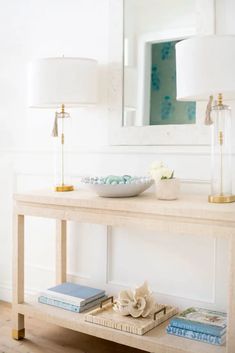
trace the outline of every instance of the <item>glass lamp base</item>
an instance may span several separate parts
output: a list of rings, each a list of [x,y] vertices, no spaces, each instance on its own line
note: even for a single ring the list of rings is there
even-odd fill
[[[71,185],[59,185],[55,187],[55,191],[58,192],[65,192],[74,191],[74,187]]]
[[[213,203],[228,203],[235,202],[235,195],[209,195],[208,198],[208,202]]]

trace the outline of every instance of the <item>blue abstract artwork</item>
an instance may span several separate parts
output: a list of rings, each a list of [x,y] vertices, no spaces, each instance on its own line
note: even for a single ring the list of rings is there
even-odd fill
[[[180,102],[176,100],[176,69],[175,48],[175,44],[179,41],[171,41],[169,42],[165,42],[152,44],[152,56],[151,79],[150,113],[150,125],[182,124],[194,124],[196,121],[196,102]]]

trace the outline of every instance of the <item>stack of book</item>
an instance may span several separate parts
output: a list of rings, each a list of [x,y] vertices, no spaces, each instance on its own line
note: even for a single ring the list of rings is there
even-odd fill
[[[221,312],[218,312],[200,308],[189,308],[173,318],[167,328],[167,333],[178,336],[188,338],[194,340],[200,341],[211,344],[217,345],[221,345],[225,343],[227,323],[226,314]]]
[[[57,307],[74,312],[80,313],[84,311],[95,307],[99,305],[101,301],[107,298],[104,290],[102,290],[85,286],[66,282],[51,288],[39,294],[38,299],[40,303],[49,305]]]

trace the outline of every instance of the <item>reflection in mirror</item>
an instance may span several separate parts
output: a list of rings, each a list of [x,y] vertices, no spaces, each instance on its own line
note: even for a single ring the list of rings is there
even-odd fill
[[[196,120],[196,102],[180,102],[176,101],[176,73],[175,46],[179,39],[173,38],[161,37],[158,20],[159,6],[162,1],[156,0],[124,0],[124,88],[123,126],[128,126],[186,124],[195,124]],[[194,0],[187,0],[191,5]]]

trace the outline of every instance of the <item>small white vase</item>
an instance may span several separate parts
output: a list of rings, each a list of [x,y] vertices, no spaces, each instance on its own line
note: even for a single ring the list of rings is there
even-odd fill
[[[156,195],[158,199],[163,200],[175,200],[178,198],[180,189],[180,180],[176,178],[171,178],[173,179],[163,179],[156,183]]]

